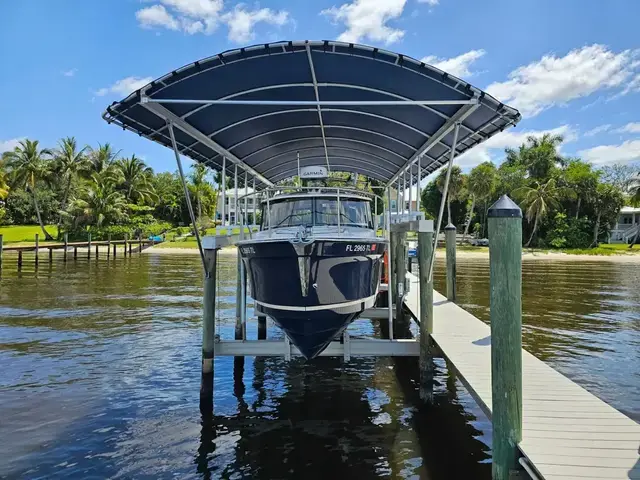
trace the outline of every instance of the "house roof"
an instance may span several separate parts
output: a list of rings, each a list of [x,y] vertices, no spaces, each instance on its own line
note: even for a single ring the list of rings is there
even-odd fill
[[[176,145],[182,154],[217,170],[224,164],[230,176],[235,164],[257,178],[260,189],[297,174],[298,154],[301,166],[328,165],[330,170],[356,172],[387,183],[395,182],[408,168],[413,171],[415,181],[437,170],[448,160],[456,123],[460,125],[455,155],[459,155],[519,121],[520,113],[461,79],[407,56],[367,46],[331,41],[290,41],[258,45],[224,52],[195,62],[168,73],[107,108],[104,119],[168,147],[173,146],[168,124],[174,125]],[[419,157],[422,161],[420,175],[416,164]]]

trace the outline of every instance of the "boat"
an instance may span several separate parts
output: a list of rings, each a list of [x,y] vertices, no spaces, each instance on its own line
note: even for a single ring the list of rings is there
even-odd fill
[[[379,236],[373,220],[371,204],[376,197],[355,189],[313,187],[294,187],[267,197],[261,204],[262,220],[260,230],[252,234],[252,238],[240,241],[237,245],[248,275],[249,284],[258,314],[269,316],[284,332],[305,358],[311,359],[317,356],[335,339],[366,309],[374,305],[379,287],[384,255],[389,241]]]

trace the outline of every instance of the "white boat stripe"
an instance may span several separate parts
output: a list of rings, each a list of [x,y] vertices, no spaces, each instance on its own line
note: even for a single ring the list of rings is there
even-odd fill
[[[372,300],[375,300],[378,292],[374,295],[361,299],[352,301],[333,304],[320,305],[316,306],[307,307],[291,306],[270,304],[265,302],[254,300],[254,302],[259,304],[265,307],[270,308],[289,311],[317,311],[337,308],[353,306],[361,303],[365,303]]]

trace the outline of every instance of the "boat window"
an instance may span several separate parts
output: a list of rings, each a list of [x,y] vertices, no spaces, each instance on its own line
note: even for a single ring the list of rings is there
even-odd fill
[[[346,226],[352,226],[366,228],[373,228],[369,201],[350,199],[340,199],[340,224]],[[338,203],[336,198],[321,198],[316,198],[315,215],[315,225],[338,225]]]
[[[312,214],[313,198],[290,200],[271,203],[271,223],[273,228],[306,225],[312,225]],[[266,215],[264,219],[265,227],[269,229],[269,215]]]

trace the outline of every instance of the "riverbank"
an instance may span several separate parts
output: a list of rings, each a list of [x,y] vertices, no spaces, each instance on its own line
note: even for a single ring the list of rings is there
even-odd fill
[[[587,262],[598,261],[622,263],[635,263],[640,264],[640,249],[636,249],[634,253],[620,253],[605,255],[572,254],[568,253],[547,251],[523,251],[523,261],[566,261]],[[162,244],[143,250],[143,254],[180,255],[197,255],[199,253],[194,241],[194,246],[172,247],[169,243]],[[488,258],[489,254],[488,248],[479,246],[477,250],[471,250],[466,248],[457,250],[457,258],[468,258],[477,259]],[[223,255],[236,255],[238,250],[234,247],[225,247],[218,252]],[[445,253],[444,249],[438,249],[436,253],[436,257],[444,257]]]

